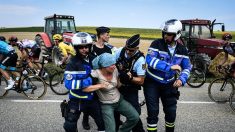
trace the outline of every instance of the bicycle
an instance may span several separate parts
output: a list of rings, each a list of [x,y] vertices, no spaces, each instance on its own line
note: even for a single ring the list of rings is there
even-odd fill
[[[196,53],[194,52],[190,52],[189,55],[190,60],[193,66],[191,71],[190,74],[189,79],[188,77],[187,83],[190,87],[194,88],[198,88],[202,86],[206,81],[206,77],[204,76],[206,76],[204,70],[200,67],[197,66],[202,63],[200,62],[202,61],[199,61],[196,57]]]
[[[211,100],[218,103],[224,103],[228,101],[229,101],[229,97],[232,95],[234,95],[235,88],[234,85],[234,78],[231,76],[230,71],[230,67],[226,66],[222,66],[222,68],[221,69],[217,68],[218,71],[224,75],[224,77],[217,78],[212,81],[208,87],[208,94]]]
[[[198,88],[202,86],[206,81],[205,73],[200,69],[198,68],[192,68],[191,73],[190,71],[190,75],[186,83],[191,87],[194,88]]]
[[[29,68],[26,70],[30,73],[37,75],[43,79],[46,83],[48,85],[50,85],[50,79],[52,75],[58,72],[58,70],[56,70],[56,69],[52,67],[53,68],[47,67],[45,67],[45,65],[46,63],[47,65],[49,58],[50,60],[49,55],[42,55],[42,61],[40,62],[32,62],[35,63],[40,63],[41,65],[41,67],[39,71],[37,71],[34,69]]]
[[[65,95],[69,93],[69,90],[66,89],[64,85],[64,71],[59,71],[61,72],[58,72],[51,76],[50,83],[50,87],[54,93],[58,94],[59,95]]]
[[[20,93],[22,92],[27,98],[32,99],[40,99],[46,94],[47,90],[46,84],[45,83],[43,79],[38,76],[30,74],[28,74],[27,69],[28,63],[25,59],[22,63],[22,66],[16,68],[18,73],[19,71],[20,75],[18,83],[15,84],[12,89],[6,90],[5,91],[5,87],[7,87],[8,83],[6,79],[1,75],[0,76],[0,99],[1,99],[7,95],[10,90],[16,91],[16,92]],[[26,88],[22,86],[26,85]]]

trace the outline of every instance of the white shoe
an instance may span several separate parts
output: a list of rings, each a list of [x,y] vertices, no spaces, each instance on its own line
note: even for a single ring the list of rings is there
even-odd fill
[[[9,89],[13,88],[13,87],[15,83],[16,82],[12,80],[8,80],[8,85],[5,89],[5,90],[9,90]]]

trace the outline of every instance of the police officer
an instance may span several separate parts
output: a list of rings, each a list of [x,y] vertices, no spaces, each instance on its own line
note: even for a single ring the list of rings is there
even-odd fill
[[[92,85],[92,80],[90,75],[92,67],[92,57],[89,53],[89,49],[92,43],[92,39],[90,35],[88,33],[80,32],[75,34],[72,38],[72,42],[77,53],[74,57],[72,57],[70,61],[67,65],[66,67],[64,77],[65,75],[65,86],[69,91],[69,99],[67,109],[64,115],[65,115],[65,120],[64,127],[65,131],[70,132],[76,132],[77,130],[77,122],[81,113],[82,112],[86,111],[95,121],[98,127],[98,131],[104,131],[104,123],[102,118],[100,104],[97,97],[93,92],[86,92],[87,87]]]
[[[144,82],[145,72],[145,60],[144,55],[139,49],[140,36],[141,35],[137,34],[128,39],[124,48],[120,48],[116,51],[117,65],[116,63],[119,73],[120,80],[123,85],[119,88],[120,93],[123,95],[124,99],[128,101],[135,108],[140,115],[141,113],[141,109],[139,103],[138,95],[138,91],[141,90],[141,86]],[[139,121],[136,126],[131,130],[134,132],[144,132],[143,125],[141,119],[139,119]],[[115,122],[118,122],[118,118],[117,121]]]
[[[185,84],[188,78],[190,73],[191,67],[190,61],[188,56],[188,52],[185,46],[178,41],[181,35],[182,25],[181,21],[174,19],[172,19],[165,22],[162,31],[162,39],[158,39],[152,42],[149,48],[148,47],[148,52],[146,56],[146,61],[148,66],[146,72],[146,76],[144,84],[144,93],[146,101],[148,117],[147,118],[147,128],[148,132],[156,132],[157,128],[159,109],[159,97],[163,105],[163,110],[165,114],[165,126],[166,132],[173,132],[175,127],[176,109],[177,100],[179,96],[178,87],[179,87]],[[176,75],[178,71],[181,74],[177,77]]]

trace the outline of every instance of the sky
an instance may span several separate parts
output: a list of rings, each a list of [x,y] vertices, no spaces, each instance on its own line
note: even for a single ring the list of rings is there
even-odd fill
[[[23,27],[40,26],[44,26],[44,17],[49,16],[54,14],[71,15],[75,17],[76,26],[99,26],[116,27],[139,28],[148,28],[159,29],[164,21],[171,19],[195,19],[195,18],[212,20],[216,19],[216,22],[224,22],[226,31],[235,31],[235,0],[0,0],[0,27]]]

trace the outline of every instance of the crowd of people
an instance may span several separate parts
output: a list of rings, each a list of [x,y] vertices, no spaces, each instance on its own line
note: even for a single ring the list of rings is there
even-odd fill
[[[123,47],[117,48],[113,46],[109,43],[110,33],[111,29],[107,27],[100,27],[96,28],[97,34],[97,38],[96,42],[92,39],[91,35],[85,32],[79,32],[73,35],[71,45],[63,43],[63,37],[59,34],[55,34],[53,37],[54,42],[60,49],[63,55],[62,59],[58,65],[66,64],[64,75],[65,86],[69,91],[69,101],[61,103],[61,108],[62,114],[65,120],[63,127],[66,132],[77,132],[77,123],[82,112],[83,118],[82,124],[85,130],[89,130],[89,115],[93,118],[99,131],[114,132],[127,132],[131,131],[136,132],[144,132],[143,120],[140,119],[141,112],[141,108],[139,104],[139,90],[143,89],[147,108],[147,132],[156,132],[158,129],[159,100],[161,99],[165,116],[165,132],[174,132],[177,107],[177,101],[180,95],[178,88],[185,84],[189,76],[192,67],[188,55],[188,50],[179,40],[181,36],[182,24],[179,20],[172,19],[165,22],[162,31],[162,38],[154,40],[148,49],[146,56],[138,49],[141,45],[140,40],[140,35],[136,34],[127,39]],[[9,38],[9,43],[7,43],[5,38],[1,35],[0,40],[0,71],[7,80],[9,85],[4,89],[9,90],[17,83],[17,72],[14,72],[18,56],[13,46],[17,46],[21,53],[23,58],[27,59],[28,63],[38,60],[40,52],[40,46],[35,41],[26,39],[19,41],[17,37],[13,36]],[[234,46],[228,43],[232,36],[229,34],[223,36],[226,43],[224,48],[226,55],[224,60],[221,64],[225,62],[227,54],[234,54]],[[14,81],[5,69],[8,68],[16,74],[16,78]],[[120,119],[120,115],[126,117],[125,123]]]
[[[72,39],[73,46],[77,54],[72,57],[65,70],[65,87],[70,90],[69,95],[69,100],[62,112],[65,118],[64,129],[69,132],[77,132],[77,122],[82,111],[86,116],[86,120],[90,116],[94,119],[99,131],[116,132],[116,131],[123,132],[133,131],[134,132],[144,132],[143,122],[140,118],[141,110],[138,100],[139,100],[138,92],[143,88],[147,107],[147,131],[152,132],[156,132],[157,128],[159,108],[159,99],[161,99],[165,116],[165,127],[167,132],[172,132],[174,131],[176,115],[176,106],[179,95],[178,87],[184,86],[191,70],[191,64],[188,55],[187,48],[178,40],[181,35],[182,25],[180,21],[174,19],[165,22],[164,28],[162,30],[162,34],[163,38],[153,41],[149,48],[146,56],[139,50],[140,42],[140,37],[139,33],[128,38],[124,46],[119,48],[115,48],[109,44],[110,33],[110,29],[106,27],[100,27],[96,28],[98,39],[95,43],[88,33],[80,32],[75,34]],[[125,123],[120,120],[120,115],[126,117]],[[175,76],[177,72],[181,74],[177,77]],[[86,124],[89,124],[87,120]]]

